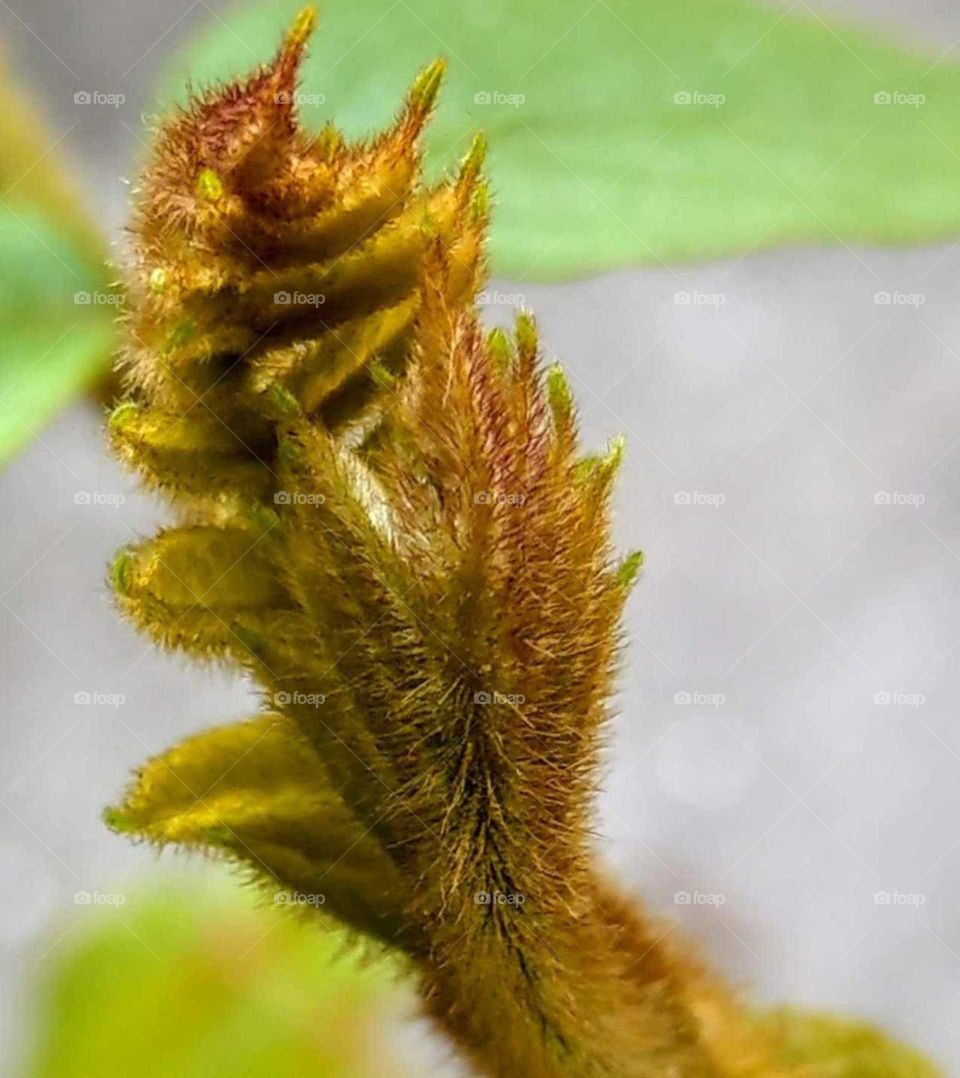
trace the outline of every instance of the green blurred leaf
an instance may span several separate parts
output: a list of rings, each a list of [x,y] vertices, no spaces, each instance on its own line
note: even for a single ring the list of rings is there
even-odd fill
[[[492,248],[494,270],[514,277],[547,279],[580,276],[628,264],[718,256],[787,242],[910,243],[933,240],[960,230],[960,68],[884,44],[858,32],[830,27],[808,10],[790,14],[743,0],[599,0],[591,5],[579,0],[485,0],[465,4],[460,0],[356,0],[324,6],[302,89],[306,97],[301,112],[313,127],[329,116],[353,135],[375,131],[388,119],[418,67],[441,52],[450,58],[450,73],[428,141],[434,173],[466,149],[472,131],[484,127],[490,136],[495,212]],[[186,79],[197,85],[237,75],[268,56],[297,3],[282,1],[229,8],[179,56],[166,82],[167,98],[180,96]],[[875,104],[875,94],[924,94],[924,104]],[[724,95],[716,108],[702,95]],[[676,104],[676,94],[691,95],[691,104]]]
[[[0,378],[0,465],[34,434],[65,404],[94,381],[108,367],[115,340],[116,304],[104,300],[114,295],[107,281],[105,240],[87,219],[67,171],[58,167],[56,149],[59,139],[52,135],[24,103],[24,94],[7,76],[0,61]]]
[[[0,463],[35,434],[63,406],[92,383],[102,373],[114,346],[116,305],[101,302],[109,293],[101,270],[75,240],[68,240],[58,225],[33,207],[0,205]]]
[[[288,915],[254,907],[252,897],[234,888],[167,887],[131,897],[120,907],[84,907],[80,924],[54,948],[44,966],[36,1049],[27,1069],[28,1078],[171,1078],[175,1076],[213,1078],[302,1078],[307,1074],[331,1078],[371,1078],[379,1074],[402,1075],[402,1067],[386,1055],[379,1037],[394,994],[387,962],[364,962],[346,953],[342,937]]]
[[[758,1020],[760,1026],[777,1047],[779,1060],[787,1066],[801,1068],[800,1073],[815,1078],[936,1078],[943,1073],[913,1049],[865,1024],[839,1018],[826,1014],[806,1013],[790,1008],[783,1008],[761,1016]]]

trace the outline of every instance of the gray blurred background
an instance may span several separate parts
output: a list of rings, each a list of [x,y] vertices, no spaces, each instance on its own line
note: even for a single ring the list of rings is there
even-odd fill
[[[960,247],[908,250],[790,250],[701,265],[625,272],[562,287],[501,280],[491,285],[490,321],[507,321],[514,298],[537,310],[549,349],[564,358],[581,402],[587,440],[598,445],[618,430],[628,437],[628,454],[617,505],[618,539],[647,553],[647,568],[630,606],[622,693],[601,812],[605,855],[620,877],[699,942],[710,961],[762,1001],[786,1000],[876,1020],[931,1053],[951,1073],[960,1074],[960,838],[956,827],[960,758],[956,711],[960,625],[960,320],[956,302]],[[82,403],[67,412],[0,476],[3,569],[0,589],[0,1027],[0,1072],[11,1066],[29,1028],[28,998],[38,957],[61,944],[84,913],[71,899],[76,890],[123,890],[156,867],[156,857],[107,833],[98,815],[137,764],[192,730],[250,713],[255,703],[247,685],[156,652],[115,617],[101,580],[114,549],[151,529],[163,514],[105,455],[97,412]],[[118,236],[143,129],[140,118],[163,57],[222,7],[202,0],[0,0],[0,32],[9,57],[43,106],[104,224]],[[960,8],[944,0],[821,0],[810,7],[883,29],[894,37],[960,56]],[[73,110],[72,94],[82,88],[123,88],[123,110]],[[877,305],[877,291],[919,295],[919,305]],[[75,505],[77,492],[95,492],[121,504]],[[455,1071],[419,1044],[433,1074]],[[714,302],[677,303],[677,292],[715,297]]]

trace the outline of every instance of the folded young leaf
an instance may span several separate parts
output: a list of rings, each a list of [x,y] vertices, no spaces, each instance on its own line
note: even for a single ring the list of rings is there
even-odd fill
[[[171,844],[225,856],[248,866],[256,876],[270,878],[281,889],[274,898],[278,905],[301,905],[330,913],[346,924],[396,947],[403,945],[404,884],[392,859],[366,828],[360,824],[332,786],[319,757],[289,721],[274,713],[243,722],[212,729],[191,737],[143,766],[121,805],[106,810],[105,820],[114,831],[137,836],[161,846]]]
[[[166,647],[186,649],[200,657],[256,652],[273,625],[279,630],[295,606],[277,574],[270,537],[275,522],[262,531],[237,526],[195,525],[166,529],[154,538],[119,552],[111,570],[113,588],[122,610]]]

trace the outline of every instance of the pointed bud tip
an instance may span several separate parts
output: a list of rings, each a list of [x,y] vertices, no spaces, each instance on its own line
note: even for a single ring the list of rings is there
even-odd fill
[[[516,318],[515,331],[518,348],[521,352],[536,352],[538,347],[538,332],[536,322],[532,314],[527,311],[521,311]]]
[[[631,588],[639,576],[644,564],[644,555],[642,551],[638,550],[628,555],[622,560],[617,569],[616,576],[617,585],[625,590]]]
[[[488,150],[488,142],[485,132],[476,132],[470,147],[461,164],[461,176],[468,177],[474,175],[480,170],[486,158]]]
[[[317,7],[310,5],[302,8],[297,14],[287,33],[285,43],[287,48],[292,48],[296,49],[302,47],[313,32],[317,23]]]
[[[433,109],[446,69],[446,61],[442,58],[438,58],[419,73],[410,92],[410,103],[418,109],[425,112]]]
[[[513,349],[509,338],[502,328],[497,327],[490,331],[487,338],[487,346],[494,364],[500,373],[505,373],[511,366],[513,359]]]
[[[110,414],[108,421],[108,427],[111,432],[118,432],[125,428],[129,423],[139,412],[139,407],[134,401],[125,401],[117,405]]]
[[[127,812],[122,807],[114,806],[107,806],[102,812],[101,817],[105,825],[113,832],[119,834],[127,834],[132,833],[135,829],[133,822]]]
[[[626,441],[623,435],[616,435],[611,441],[608,451],[604,459],[604,466],[606,470],[613,472],[617,470],[622,462],[624,456],[626,445]]]
[[[552,411],[555,417],[561,418],[569,415],[573,405],[573,396],[564,371],[559,363],[553,363],[547,371],[546,380],[548,400]]]

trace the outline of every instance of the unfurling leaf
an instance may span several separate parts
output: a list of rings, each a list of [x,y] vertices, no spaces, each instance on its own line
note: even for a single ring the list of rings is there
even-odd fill
[[[373,836],[361,826],[335,790],[316,752],[306,743],[293,724],[278,715],[264,715],[252,720],[200,733],[145,764],[120,807],[108,809],[104,816],[110,828],[162,845],[173,844],[222,855],[247,865],[255,875],[267,876],[306,905],[323,909],[343,922],[396,947],[401,937],[404,897],[397,869]]]
[[[426,1008],[484,1073],[557,1078],[779,1076],[774,1049],[727,988],[702,972],[638,907],[618,894],[594,862],[592,811],[617,664],[621,614],[641,556],[618,561],[611,544],[610,493],[625,450],[619,438],[597,458],[582,460],[572,393],[558,370],[546,371],[534,318],[521,314],[512,337],[482,331],[473,299],[484,272],[483,140],[475,141],[453,176],[431,188],[420,181],[418,137],[434,105],[444,65],[432,64],[417,78],[394,125],[371,142],[353,143],[329,129],[315,142],[302,131],[297,110],[297,75],[312,16],[299,17],[272,63],[242,82],[212,90],[162,127],[138,205],[127,372],[130,400],[116,415],[111,436],[120,453],[172,498],[185,522],[120,555],[112,573],[120,605],[139,626],[166,645],[235,662],[256,680],[282,722],[270,717],[200,736],[149,764],[111,823],[149,838],[217,849],[286,887],[331,888],[329,913],[402,951],[419,978]],[[251,446],[271,479],[250,483],[250,461],[204,412]]]

